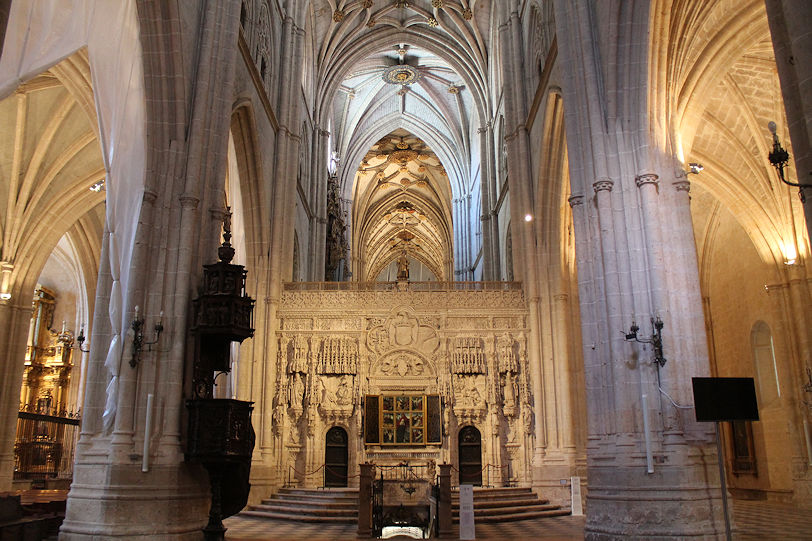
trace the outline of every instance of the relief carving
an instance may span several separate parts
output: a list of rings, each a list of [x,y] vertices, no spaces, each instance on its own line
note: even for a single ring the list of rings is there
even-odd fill
[[[515,350],[516,343],[509,331],[497,337],[497,343],[496,347],[498,360],[498,369],[501,374],[510,373],[514,374],[518,372],[518,367],[517,356]]]
[[[296,335],[293,340],[291,349],[289,351],[288,374],[299,373],[304,374],[308,372],[309,364],[309,346],[307,338],[303,335]]]
[[[319,410],[325,418],[328,423],[345,422],[349,419],[353,411],[355,403],[356,390],[353,383],[353,376],[345,375],[340,377],[319,377],[318,384],[320,391],[317,395]]]
[[[434,371],[430,364],[425,361],[416,354],[408,351],[396,351],[383,358],[378,362],[370,373],[373,375],[398,378],[420,376],[434,376]]]
[[[486,404],[481,392],[485,392],[486,386],[486,382],[484,376],[479,375],[475,376],[465,375],[463,376],[455,376],[453,381],[454,389],[454,398],[453,409],[459,423],[470,423],[480,419],[484,416],[486,409]]]
[[[429,325],[421,324],[411,308],[399,308],[384,322],[371,328],[367,334],[367,347],[372,351],[380,355],[397,348],[407,348],[419,350],[430,355],[439,348],[439,338],[435,328]]]

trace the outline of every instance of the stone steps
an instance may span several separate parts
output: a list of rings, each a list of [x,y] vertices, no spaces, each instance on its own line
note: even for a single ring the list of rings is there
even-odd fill
[[[515,521],[556,516],[571,515],[571,510],[552,504],[547,500],[542,500],[529,488],[522,488],[474,488],[474,511],[475,521],[479,523],[494,523]],[[455,523],[459,522],[459,491],[455,489],[452,493],[452,518]]]
[[[344,524],[356,523],[358,514],[358,490],[350,488],[320,489],[281,488],[278,492],[268,499],[262,501],[261,505],[254,505],[241,512],[239,516],[244,516],[301,522]]]

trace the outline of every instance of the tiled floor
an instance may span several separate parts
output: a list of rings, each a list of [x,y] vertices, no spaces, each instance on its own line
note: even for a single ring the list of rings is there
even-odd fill
[[[756,501],[735,501],[733,507],[733,539],[739,541],[757,541],[812,540],[812,511],[799,509],[790,506]],[[356,539],[356,525],[334,525],[304,524],[238,517],[226,519],[225,524],[228,529],[226,536],[227,541],[275,541],[294,540],[325,541]],[[583,539],[584,517],[567,516],[498,524],[480,524],[476,526],[476,538],[496,540],[574,540]],[[458,539],[457,531],[450,539]]]

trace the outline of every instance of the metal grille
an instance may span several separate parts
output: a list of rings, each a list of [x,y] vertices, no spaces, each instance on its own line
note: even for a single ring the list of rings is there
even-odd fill
[[[78,417],[68,417],[20,411],[18,415],[17,429],[15,441],[15,464],[14,479],[43,480],[47,478],[72,479],[75,444],[78,437],[80,421]]]

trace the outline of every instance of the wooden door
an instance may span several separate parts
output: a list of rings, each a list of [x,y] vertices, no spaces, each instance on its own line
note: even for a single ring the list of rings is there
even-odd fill
[[[327,433],[326,437],[325,454],[325,487],[346,487],[348,476],[348,438],[347,433],[342,427],[332,427]]]
[[[481,436],[479,430],[472,426],[466,426],[460,430],[458,439],[459,457],[459,484],[470,484],[476,486],[482,486],[482,469]]]

